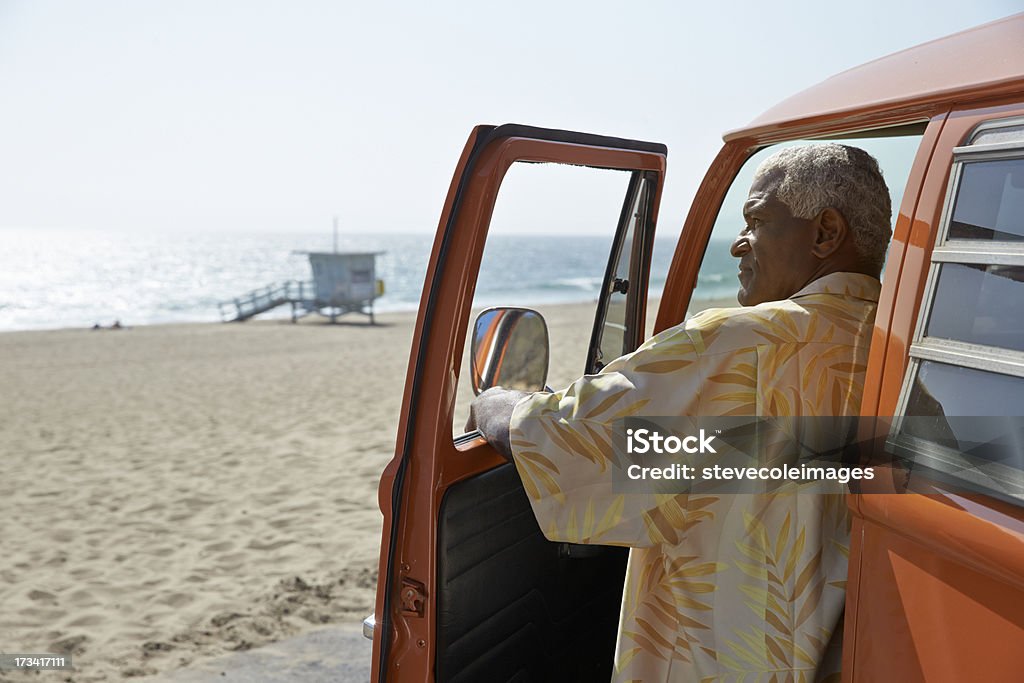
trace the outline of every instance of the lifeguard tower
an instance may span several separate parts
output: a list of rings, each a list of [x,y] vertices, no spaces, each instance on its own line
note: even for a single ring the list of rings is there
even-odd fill
[[[376,277],[376,257],[386,252],[294,252],[308,254],[312,273],[312,281],[294,280],[273,284],[252,291],[240,297],[218,304],[223,322],[243,321],[282,305],[292,305],[292,323],[311,312],[329,317],[332,323],[341,315],[354,312],[369,316],[370,324],[374,323],[373,301],[384,292],[384,283]]]

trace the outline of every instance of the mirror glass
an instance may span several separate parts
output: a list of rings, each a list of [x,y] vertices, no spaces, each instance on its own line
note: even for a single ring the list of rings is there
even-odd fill
[[[538,391],[544,388],[547,374],[549,358],[548,330],[543,317],[532,309],[503,307],[487,309],[478,316],[475,323],[472,344],[471,370],[473,391],[478,394],[487,389],[496,386],[524,391]]]

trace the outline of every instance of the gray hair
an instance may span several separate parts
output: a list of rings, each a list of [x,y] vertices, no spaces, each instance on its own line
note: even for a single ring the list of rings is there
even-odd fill
[[[892,231],[890,222],[892,213],[890,195],[876,159],[862,149],[835,143],[825,143],[783,149],[770,156],[756,170],[755,179],[776,173],[781,174],[781,181],[776,189],[778,199],[788,206],[794,217],[806,219],[814,218],[826,208],[833,208],[842,214],[850,226],[856,251],[865,264],[881,270]]]

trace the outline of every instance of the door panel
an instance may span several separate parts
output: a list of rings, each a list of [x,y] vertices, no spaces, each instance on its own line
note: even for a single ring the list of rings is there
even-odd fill
[[[607,585],[608,572],[622,572],[613,556],[577,560],[558,557],[558,548],[525,525],[517,477],[489,473],[504,462],[481,438],[451,439],[456,390],[474,290],[492,209],[505,171],[516,161],[580,165],[653,174],[656,183],[647,221],[653,229],[664,174],[666,150],[663,145],[518,126],[475,128],[463,153],[446,201],[428,269],[414,339],[395,457],[385,470],[378,490],[384,522],[374,635],[375,681],[490,680],[546,680],[512,665],[538,646],[544,648],[525,661],[572,660],[565,648],[576,648],[578,661],[595,659],[592,643],[547,637],[557,629],[573,635],[586,634],[585,624],[602,623],[609,603],[617,607],[622,579],[597,612],[588,612],[594,594],[569,590],[568,573],[587,563],[596,583]],[[505,548],[492,546],[491,525],[500,524],[523,550],[523,557],[556,572],[534,570],[531,587],[503,594],[509,562],[495,562],[492,555]],[[473,607],[484,588],[497,606],[519,613],[490,621]],[[486,515],[466,515],[480,499],[492,500]],[[569,603],[547,602],[542,612],[532,595],[554,595]],[[634,307],[642,311],[646,292],[636,287]],[[572,586],[587,585],[585,578],[575,577]],[[479,522],[486,531],[477,534],[472,525]]]
[[[439,530],[438,623],[437,680],[454,682],[527,680],[536,681],[607,681],[612,661],[625,561],[628,550],[616,548],[593,558],[571,559],[562,544],[549,543],[541,534],[518,475],[509,463],[452,486],[445,494],[440,513]]]
[[[1008,682],[1022,680],[1021,652],[1024,647],[1024,594],[1018,580],[1010,586],[1005,577],[977,570],[957,545],[951,545],[946,552],[917,542],[918,538],[930,536],[935,532],[906,534],[906,515],[928,515],[943,504],[923,498],[903,507],[918,495],[900,494],[895,509],[889,509],[900,529],[892,529],[874,522],[873,505],[884,496],[868,496],[868,521],[858,520],[854,530],[862,535],[862,576],[869,579],[862,584],[856,638],[856,659],[852,681],[975,681]],[[1024,537],[999,539],[1004,553],[1021,555]],[[959,519],[962,532],[971,533],[970,525]],[[949,516],[966,519],[970,513],[959,511]],[[987,569],[992,567],[984,552],[980,558]]]

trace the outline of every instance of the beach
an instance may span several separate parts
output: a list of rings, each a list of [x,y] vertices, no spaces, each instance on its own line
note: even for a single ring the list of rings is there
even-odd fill
[[[242,651],[330,624],[358,624],[373,608],[381,527],[376,495],[380,471],[393,456],[415,313],[379,314],[377,326],[351,315],[335,326],[313,317],[294,325],[280,320],[238,324],[151,325],[117,330],[74,329],[0,334],[0,375],[4,389],[0,409],[0,534],[6,543],[0,569],[0,646],[4,652],[73,653],[75,672],[0,673],[0,680],[106,681],[165,673],[223,653]],[[593,314],[593,303],[540,307],[549,323],[553,351],[550,385],[559,388],[580,374]],[[459,406],[469,402],[468,380],[459,387]]]

